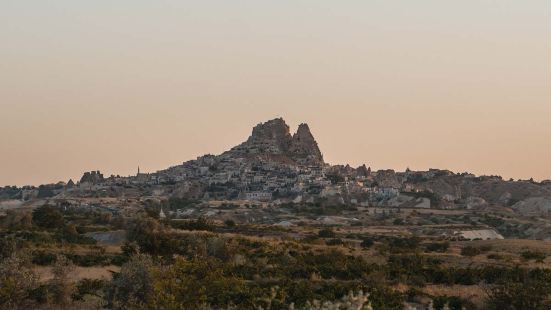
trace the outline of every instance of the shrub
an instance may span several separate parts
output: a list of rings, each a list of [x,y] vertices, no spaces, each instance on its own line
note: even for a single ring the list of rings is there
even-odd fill
[[[462,256],[473,257],[478,255],[482,253],[482,252],[480,249],[480,248],[469,246],[467,246],[461,249],[461,254]]]
[[[418,247],[420,243],[420,238],[413,236],[415,237],[406,238],[392,237],[386,238],[384,243],[385,247],[393,253],[402,253],[415,251]]]
[[[50,286],[53,294],[52,293],[53,300],[56,304],[61,305],[66,305],[70,302],[70,298],[72,294],[73,288],[70,282],[70,274],[74,271],[75,267],[70,260],[63,256],[58,256],[52,270],[54,277],[50,282]]]
[[[152,269],[154,265],[152,258],[146,255],[136,255],[127,263],[122,266],[120,273],[115,276],[109,289],[109,303],[112,308],[143,308],[153,293],[153,279],[151,275]]]
[[[528,251],[524,251],[521,253],[521,257],[525,260],[536,260],[536,262],[543,263],[547,256],[545,253],[536,251],[530,251],[526,250]]]
[[[77,255],[79,254],[65,254],[66,257],[76,265],[83,267],[101,266],[105,266],[110,264],[111,262],[109,257],[105,255],[97,254]]]
[[[449,242],[445,241],[447,242],[442,242],[430,243],[426,245],[426,251],[429,252],[441,252],[443,253],[448,251],[450,245]]]
[[[326,244],[330,246],[339,245],[343,245],[344,243],[342,239],[338,238],[334,239],[331,239],[326,241]]]
[[[236,224],[233,220],[229,219],[224,222],[225,224],[228,228],[232,228],[236,226]]]
[[[36,287],[38,278],[30,268],[28,268],[24,260],[14,255],[13,256],[0,260],[0,309],[17,309],[22,303],[22,301],[28,297],[30,292]]]
[[[64,220],[63,216],[56,208],[49,206],[41,206],[33,211],[32,219],[35,224],[40,227],[48,229],[56,229],[64,226]]]
[[[219,261],[215,259],[198,259],[189,261],[181,258],[177,258],[174,264],[165,268],[156,269],[153,274],[154,278],[153,293],[150,304],[156,307],[168,309],[180,307],[191,308],[196,308],[202,305],[208,305],[213,308],[226,307],[233,305],[239,305],[239,308],[251,308],[248,304],[250,298],[244,283],[241,279],[227,274],[225,270],[225,266]]]
[[[213,231],[215,227],[214,226],[213,222],[203,217],[199,218],[195,220],[181,221],[174,221],[170,222],[170,225],[174,228],[178,229],[196,231],[194,230],[205,231]]]
[[[97,296],[107,285],[107,283],[105,280],[91,279],[83,279],[78,282],[76,286],[76,290],[72,297],[73,300],[83,300],[86,295],[93,295]]]
[[[57,256],[53,253],[39,250],[40,251],[34,251],[32,254],[32,263],[37,265],[46,266],[53,264],[56,260]]]
[[[453,310],[472,309],[476,309],[475,305],[469,301],[456,296],[438,296],[434,298],[434,309],[446,309],[446,305],[448,307],[447,309]]]
[[[331,229],[323,229],[318,232],[318,236],[321,238],[335,238],[336,236],[335,232]]]
[[[495,310],[502,310],[531,309],[538,310],[551,309],[551,283],[542,279],[534,278],[536,279],[528,279],[522,283],[508,281],[500,285],[494,286],[487,290],[486,309]]]
[[[372,239],[368,238],[367,238],[362,241],[361,246],[363,248],[369,248],[373,246],[374,242]]]
[[[10,236],[6,236],[1,238],[0,239],[0,260],[7,258],[13,255],[17,248],[17,243],[16,239]]]
[[[486,256],[488,257],[486,258],[496,260],[501,260],[505,258],[502,255],[493,253],[494,254],[490,254]]]
[[[404,223],[405,223],[403,219],[399,218],[398,218],[393,221],[393,225],[404,225]]]

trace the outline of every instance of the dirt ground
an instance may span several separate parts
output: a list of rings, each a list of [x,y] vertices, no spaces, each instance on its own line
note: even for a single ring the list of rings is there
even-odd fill
[[[438,285],[428,285],[422,290],[426,293],[435,296],[445,296],[443,295],[452,296],[459,296],[468,300],[469,300],[479,306],[483,305],[486,295],[483,288],[477,285],[468,286],[464,285],[454,285],[450,286]]]
[[[119,272],[121,267],[115,266],[106,266],[104,267],[75,267],[75,270],[70,274],[70,278],[71,282],[77,282],[83,279],[100,279],[111,280],[113,272]],[[52,269],[51,267],[35,267],[35,271],[39,277],[39,282],[45,283],[53,278]]]

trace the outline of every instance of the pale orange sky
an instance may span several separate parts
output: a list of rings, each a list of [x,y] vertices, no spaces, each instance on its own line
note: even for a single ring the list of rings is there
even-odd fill
[[[328,162],[401,170],[437,168],[517,178],[551,179],[551,1],[476,0],[454,1],[429,0],[330,1],[326,0],[230,1],[103,1],[6,1],[0,2],[0,185],[38,184],[80,178],[83,171],[100,170],[106,174],[134,175],[139,164],[143,171],[153,172],[208,153],[217,154],[245,140],[256,123],[283,116],[294,130],[302,122],[308,122]]]

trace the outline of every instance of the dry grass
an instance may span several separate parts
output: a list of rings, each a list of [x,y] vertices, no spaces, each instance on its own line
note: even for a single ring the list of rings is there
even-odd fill
[[[482,287],[475,285],[468,286],[466,285],[453,285],[449,286],[439,285],[428,285],[422,290],[426,293],[433,296],[457,296],[463,298],[472,302],[479,306],[482,306],[486,297],[486,295]]]
[[[80,267],[76,266],[74,271],[70,275],[70,281],[75,283],[83,279],[98,279],[111,280],[113,272],[120,272],[120,267],[116,266],[94,267]],[[39,281],[43,283],[48,281],[53,278],[52,269],[51,267],[40,267],[38,266],[33,269],[39,277]]]

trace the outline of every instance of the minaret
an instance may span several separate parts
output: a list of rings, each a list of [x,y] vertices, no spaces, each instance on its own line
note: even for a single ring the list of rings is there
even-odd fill
[[[138,169],[137,176],[141,175],[140,174],[140,168],[138,165]]]

